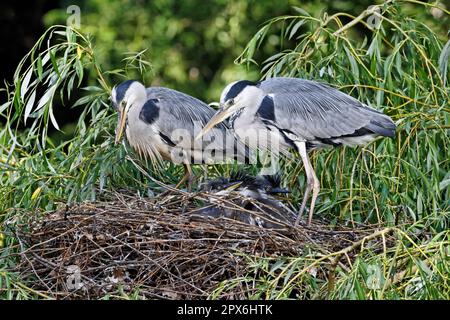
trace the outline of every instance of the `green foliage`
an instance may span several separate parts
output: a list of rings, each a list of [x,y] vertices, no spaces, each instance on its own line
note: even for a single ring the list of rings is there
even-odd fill
[[[252,269],[246,277],[232,279],[222,282],[211,295],[212,299],[223,297],[236,286],[249,287],[253,289],[249,299],[321,299],[356,300],[371,299],[375,300],[388,299],[447,299],[450,295],[450,260],[449,256],[450,240],[448,231],[438,233],[430,240],[424,241],[417,237],[411,237],[407,234],[422,226],[416,225],[404,230],[395,228],[387,228],[365,238],[364,242],[358,243],[358,255],[354,261],[346,259],[351,251],[347,248],[337,252],[325,253],[319,248],[307,248],[303,254],[295,258],[275,258],[245,257]],[[397,238],[396,245],[377,254],[373,252],[371,242],[378,237],[386,236],[389,232],[393,232]],[[341,258],[335,269],[329,267],[337,258]]]
[[[321,151],[313,155],[313,163],[322,186],[316,214],[344,224],[372,223],[382,226],[397,226],[394,231],[398,241],[394,247],[381,253],[366,247],[349,267],[337,266],[332,290],[328,290],[329,283],[311,273],[313,267],[322,275],[328,271],[325,264],[339,253],[322,254],[313,248],[296,258],[271,261],[248,256],[255,270],[245,279],[234,279],[222,284],[212,296],[218,296],[241,281],[256,285],[253,298],[317,298],[356,299],[449,298],[449,241],[450,185],[449,44],[442,33],[410,14],[413,6],[417,12],[434,6],[406,0],[379,5],[380,12],[366,11],[356,18],[344,13],[313,15],[296,7],[295,15],[278,17],[268,22],[247,42],[249,13],[261,16],[270,9],[277,16],[276,8],[267,4],[217,3],[216,11],[206,10],[196,2],[176,2],[154,1],[148,5],[162,14],[150,17],[141,4],[95,1],[86,2],[83,32],[62,26],[51,27],[18,66],[13,86],[8,87],[9,100],[0,107],[0,116],[7,122],[0,130],[0,221],[11,223],[28,217],[18,212],[48,211],[63,203],[96,199],[102,191],[126,187],[143,194],[156,184],[125,158],[134,156],[123,146],[113,146],[113,135],[116,117],[107,104],[111,83],[126,77],[140,77],[152,83],[170,84],[178,89],[201,96],[212,85],[206,96],[215,99],[225,83],[245,75],[237,66],[230,67],[225,60],[240,54],[239,40],[248,43],[236,62],[250,66],[262,60],[262,76],[292,76],[326,81],[392,117],[399,126],[395,139],[382,139],[362,148]],[[66,103],[75,92],[82,92],[82,96],[72,107],[81,109],[82,115],[76,124],[76,134],[69,141],[55,142],[47,134],[51,126],[58,128],[53,109],[56,101]],[[7,271],[9,260],[0,262],[0,290],[6,289],[7,298],[37,296]],[[292,201],[297,204],[305,183],[300,164],[287,162],[284,167],[285,181],[293,190]],[[174,182],[181,176],[181,168],[167,163],[163,174],[150,168],[150,176],[165,182]],[[0,239],[5,246],[1,253],[18,248],[13,238],[5,233]],[[209,175],[226,174],[231,169],[225,166],[208,167]],[[367,19],[374,15],[382,20],[379,28],[367,29]],[[187,81],[190,68],[199,68],[201,76],[194,81]],[[216,71],[208,70],[207,59],[220,61]],[[90,21],[98,18],[97,11],[105,12],[95,27]],[[382,285],[372,290],[368,284],[376,280]],[[87,78],[89,85],[80,91],[80,86]],[[205,24],[191,24],[197,19]],[[122,25],[120,33],[112,32]],[[206,57],[199,46],[209,53]],[[47,19],[57,19],[58,13]],[[443,11],[447,20],[450,12]]]
[[[254,274],[268,274],[266,278],[260,276],[257,297],[272,298],[292,298],[292,291],[297,298],[329,297],[339,299],[449,299],[449,269],[450,157],[450,119],[448,75],[449,44],[428,26],[406,14],[403,8],[415,1],[400,1],[378,6],[379,28],[370,29],[366,22],[374,13],[368,9],[346,26],[340,20],[348,14],[342,13],[316,18],[299,8],[298,15],[275,18],[262,27],[251,40],[237,61],[246,64],[257,63],[254,57],[258,49],[264,46],[274,27],[280,24],[285,26],[281,36],[287,40],[295,38],[295,46],[265,58],[261,69],[264,77],[289,76],[326,81],[392,117],[398,126],[395,140],[383,139],[362,148],[325,151],[315,154],[313,164],[320,177],[322,187],[318,214],[353,224],[361,222],[392,225],[399,222],[414,225],[396,230],[398,237],[397,246],[379,255],[366,248],[348,270],[340,270],[333,291],[326,290],[330,283],[320,283],[320,278],[314,278],[306,271],[322,266],[324,258],[315,252],[312,261],[310,255],[294,259],[276,276],[272,275],[263,261],[258,261]],[[297,185],[300,166],[287,163],[291,186]],[[362,38],[352,31],[352,25],[363,24],[370,33]],[[374,270],[379,276],[380,285],[372,290],[369,284]],[[226,292],[226,288],[238,281],[250,282],[250,279],[234,279],[219,288],[219,293]],[[327,259],[338,253],[330,253]],[[424,232],[430,236],[423,238]],[[274,266],[281,261],[273,261]],[[433,5],[421,4],[425,7]]]
[[[215,100],[225,84],[235,80],[236,78],[257,77],[257,72],[250,73],[244,68],[233,64],[233,60],[241,52],[248,40],[261,24],[272,16],[288,13],[291,1],[226,1],[222,0],[208,1],[198,0],[190,1],[164,0],[142,1],[115,1],[96,0],[77,2],[81,10],[81,32],[93,36],[97,59],[105,70],[121,69],[126,53],[146,50],[145,57],[151,61],[151,66],[145,75],[128,69],[127,78],[141,78],[147,85],[162,85],[172,87],[202,99]],[[66,10],[57,9],[47,14],[45,21],[48,26],[65,23],[67,16]],[[278,42],[274,38],[267,49],[272,51],[276,49]],[[114,81],[124,80],[122,78],[114,77]],[[89,79],[92,81],[95,75]]]
[[[391,116],[398,125],[396,140],[383,139],[366,147],[353,150],[345,149],[323,152],[315,158],[315,166],[322,175],[322,203],[326,204],[322,211],[335,211],[333,215],[359,222],[393,222],[399,214],[403,214],[415,221],[431,214],[437,223],[436,227],[440,230],[448,229],[448,222],[441,219],[442,213],[448,212],[450,191],[447,185],[450,154],[448,133],[449,125],[449,88],[445,80],[449,71],[442,67],[448,59],[448,42],[445,46],[433,31],[424,24],[413,20],[402,12],[400,5],[381,6],[380,27],[372,30],[370,35],[363,38],[353,36],[340,20],[346,14],[340,13],[320,18],[312,17],[302,11],[299,16],[285,16],[271,20],[251,40],[239,59],[239,63],[253,63],[256,49],[263,45],[275,25],[283,23],[286,27],[282,36],[296,39],[296,46],[271,56],[264,61],[262,69],[264,77],[291,76],[328,82]],[[371,13],[366,11],[355,20],[364,24]]]

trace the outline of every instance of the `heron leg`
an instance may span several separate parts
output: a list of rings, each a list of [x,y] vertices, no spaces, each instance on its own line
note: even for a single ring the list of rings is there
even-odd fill
[[[318,194],[320,190],[320,183],[311,164],[306,148],[306,142],[297,142],[296,144],[304,165],[307,178],[307,184],[304,196],[300,210],[295,223],[295,226],[298,226],[301,216],[306,206],[307,201],[312,189],[312,195],[310,208],[309,213],[308,222],[308,226],[311,222],[314,211],[315,204]]]
[[[187,188],[188,192],[192,192],[192,184],[195,178],[195,175],[194,175],[191,167],[189,163],[186,163],[185,166],[185,170],[187,170],[188,177],[187,178]]]
[[[311,166],[311,169],[313,176],[312,196],[311,201],[309,214],[308,221],[308,225],[310,225],[311,224],[314,211],[315,205],[320,189],[320,183],[314,171]]]
[[[185,173],[181,180],[179,181],[175,187],[175,189],[177,189],[187,181],[187,187],[189,192],[191,192],[191,186],[192,182],[193,174],[191,167],[190,167],[189,163],[185,163],[184,165],[183,163]]]
[[[311,192],[311,186],[309,182],[307,182],[307,185],[305,190],[304,195],[300,209],[298,213],[298,215],[295,222],[295,226],[298,226],[300,219],[305,209],[307,201]]]

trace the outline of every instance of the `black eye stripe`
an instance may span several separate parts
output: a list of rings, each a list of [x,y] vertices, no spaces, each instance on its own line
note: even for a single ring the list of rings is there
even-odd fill
[[[225,101],[235,98],[245,87],[250,86],[256,86],[259,84],[256,82],[254,82],[246,80],[242,80],[237,82],[232,86],[228,92],[225,97]]]
[[[128,80],[118,85],[116,89],[116,101],[121,101],[124,99],[125,95],[126,92],[134,81],[135,80]]]

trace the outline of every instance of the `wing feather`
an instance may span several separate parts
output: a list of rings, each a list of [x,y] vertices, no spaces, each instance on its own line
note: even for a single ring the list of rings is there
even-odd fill
[[[294,78],[273,78],[260,82],[259,87],[274,99],[276,122],[281,129],[289,129],[302,139],[308,140],[336,138],[355,134],[355,132],[362,132],[367,133],[367,131],[357,131],[363,128],[376,135],[393,136],[395,131],[395,125],[388,116],[371,108],[352,97],[332,87],[318,82]]]
[[[153,100],[157,105],[159,109],[159,120],[157,124],[159,130],[165,135],[169,137],[181,148],[190,152],[192,156],[202,154],[205,149],[213,150],[213,157],[225,159],[232,155],[238,160],[242,162],[249,161],[250,156],[248,148],[241,142],[237,140],[233,134],[229,129],[226,123],[222,123],[216,126],[205,135],[203,142],[195,141],[195,137],[208,122],[216,111],[197,98],[172,89],[161,87],[151,87],[147,89],[147,98]]]

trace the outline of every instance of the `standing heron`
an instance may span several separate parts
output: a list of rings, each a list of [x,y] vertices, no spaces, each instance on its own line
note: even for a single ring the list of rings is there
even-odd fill
[[[176,189],[187,180],[189,190],[191,185],[192,173],[191,164],[216,163],[232,159],[243,162],[248,162],[249,156],[248,148],[243,143],[239,142],[225,124],[215,127],[206,138],[204,142],[194,141],[195,134],[211,119],[215,111],[203,102],[193,97],[169,88],[159,87],[145,88],[143,84],[137,81],[129,80],[114,87],[111,94],[111,100],[114,107],[118,112],[118,124],[116,130],[116,144],[120,141],[124,131],[130,145],[141,157],[148,158],[153,162],[159,163],[163,160],[168,160],[183,165],[185,170],[184,176],[176,186]]]
[[[307,178],[307,184],[303,199],[295,225],[298,225],[300,217],[304,210],[311,191],[312,193],[308,222],[311,223],[315,204],[320,188],[320,184],[309,159],[308,152],[315,149],[345,145],[353,146],[366,144],[379,136],[394,137],[396,127],[390,117],[369,107],[352,97],[325,84],[298,78],[277,77],[257,82],[242,80],[231,83],[223,90],[220,100],[221,107],[197,137],[199,138],[210,130],[217,124],[230,117],[230,123],[239,139],[254,147],[284,154],[289,154],[290,147],[297,150],[303,162]],[[274,146],[279,150],[270,150]]]

